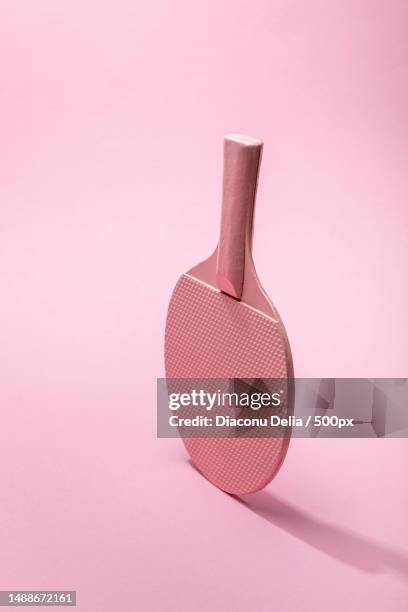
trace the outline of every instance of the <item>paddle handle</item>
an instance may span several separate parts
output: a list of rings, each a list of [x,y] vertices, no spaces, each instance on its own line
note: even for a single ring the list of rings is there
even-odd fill
[[[220,237],[218,247],[217,263],[216,272],[218,289],[236,298],[241,298],[244,278],[246,248],[250,248],[252,235],[252,226],[259,168],[263,144],[261,140],[239,135],[227,135],[224,140],[224,162],[222,208]]]

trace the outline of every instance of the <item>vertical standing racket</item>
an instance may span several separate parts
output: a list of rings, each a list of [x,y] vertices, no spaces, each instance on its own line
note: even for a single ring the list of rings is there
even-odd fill
[[[286,332],[276,309],[268,298],[259,282],[252,259],[252,240],[254,208],[259,168],[263,143],[259,140],[239,135],[226,135],[224,142],[224,166],[222,212],[220,237],[217,249],[210,257],[181,276],[172,294],[167,316],[165,340],[165,361],[167,378],[192,378],[293,379],[292,357]],[[222,490],[234,494],[242,494],[260,490],[275,477],[286,455],[289,441],[287,437],[182,438],[193,463],[206,478]],[[293,405],[293,385],[288,384],[288,406]]]

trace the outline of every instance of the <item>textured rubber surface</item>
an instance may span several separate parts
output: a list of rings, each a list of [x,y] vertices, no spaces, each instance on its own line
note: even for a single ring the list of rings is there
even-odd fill
[[[169,307],[166,326],[165,357],[167,378],[285,378],[289,376],[285,343],[286,336],[280,323],[263,314],[191,277],[183,274],[175,287]],[[287,438],[236,438],[232,439],[184,438],[184,443],[194,464],[207,479],[220,488],[230,493],[243,494],[261,489],[274,477],[284,459],[289,441]]]

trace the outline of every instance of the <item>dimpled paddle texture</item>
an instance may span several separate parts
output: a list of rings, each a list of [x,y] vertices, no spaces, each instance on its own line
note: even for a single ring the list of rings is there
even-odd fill
[[[184,274],[174,289],[167,316],[165,350],[166,374],[167,378],[288,378],[284,339],[279,323],[240,302]],[[207,479],[228,493],[241,494],[261,489],[271,480],[279,468],[285,456],[289,440],[285,438],[237,438],[231,439],[183,438],[183,442],[194,464]]]

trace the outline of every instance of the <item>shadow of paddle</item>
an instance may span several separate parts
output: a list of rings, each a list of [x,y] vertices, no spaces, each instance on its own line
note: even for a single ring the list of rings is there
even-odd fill
[[[332,523],[317,519],[303,510],[264,491],[248,496],[232,496],[237,501],[269,523],[285,531],[294,537],[333,558],[368,573],[381,573],[392,571],[406,578],[408,574],[408,553],[387,546]]]

